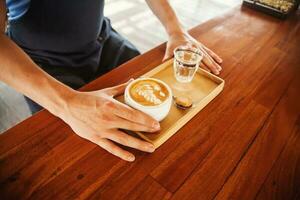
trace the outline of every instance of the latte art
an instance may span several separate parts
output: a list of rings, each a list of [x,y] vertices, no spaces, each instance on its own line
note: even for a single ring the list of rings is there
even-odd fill
[[[150,80],[142,80],[138,81],[131,86],[130,91],[130,95],[134,100],[140,104],[147,106],[153,106],[158,105],[164,102],[168,97],[169,96],[167,88],[162,84],[154,80],[148,79]]]
[[[159,121],[163,120],[168,114],[171,108],[173,97],[171,88],[167,84],[162,81],[158,79],[152,78],[140,78],[133,81],[126,87],[124,97],[125,103],[133,108],[141,111],[147,114],[156,120]]]

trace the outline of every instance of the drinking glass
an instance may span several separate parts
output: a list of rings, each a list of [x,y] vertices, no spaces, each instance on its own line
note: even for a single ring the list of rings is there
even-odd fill
[[[192,45],[184,45],[182,46],[178,46],[174,51],[174,61],[173,65],[174,71],[174,75],[177,81],[183,83],[187,83],[191,82],[195,74],[199,67],[199,65],[203,57],[203,53],[200,50],[200,49]]]

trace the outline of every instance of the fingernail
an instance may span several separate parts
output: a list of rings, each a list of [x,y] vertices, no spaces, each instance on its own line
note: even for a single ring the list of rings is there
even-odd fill
[[[155,151],[155,147],[152,145],[147,145],[146,147],[146,151],[151,153]]]
[[[154,129],[159,130],[160,128],[160,124],[158,122],[154,122],[152,126]]]
[[[215,74],[218,75],[221,73],[219,71],[215,71]]]
[[[130,155],[127,157],[127,161],[131,162],[135,160],[135,157],[132,155]]]

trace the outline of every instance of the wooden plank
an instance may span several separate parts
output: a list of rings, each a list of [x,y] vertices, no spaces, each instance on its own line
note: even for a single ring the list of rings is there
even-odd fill
[[[38,114],[36,114],[13,127],[13,128],[8,130],[2,134],[0,134],[0,140],[7,141],[4,143],[0,143],[0,154],[2,154],[11,149],[22,143],[31,139],[38,132],[46,128],[51,124],[58,120],[57,119],[57,118],[48,112],[47,111],[43,111]]]
[[[91,195],[92,199],[125,199],[127,195],[131,193],[135,194],[136,187],[142,187],[143,183],[142,183],[144,179],[148,176],[149,172],[159,163],[163,160],[167,152],[171,150],[167,146],[169,145],[164,145],[157,150],[155,154],[147,155],[146,153],[135,151],[133,151],[136,156],[136,159],[134,163],[126,163],[122,162],[119,170],[114,172],[109,179],[101,185],[96,188]],[[88,190],[92,189],[92,186],[88,186]],[[173,146],[177,144],[175,143],[170,145]]]
[[[4,185],[8,182],[13,182],[17,179],[19,175],[18,171],[23,168],[27,166],[34,161],[42,156],[67,138],[71,133],[66,133],[64,129],[60,129],[65,125],[59,121],[61,123],[55,123],[51,126],[46,129],[44,129],[36,134],[29,142],[23,143],[16,148],[14,148],[4,154],[0,154],[0,185]]]
[[[78,160],[80,159],[95,147],[95,145],[81,139],[76,135],[72,133],[73,135],[69,137],[65,140],[46,153],[41,157],[39,159],[33,160],[27,166],[18,170],[14,169],[10,171],[16,170],[14,178],[10,177],[9,176],[8,180],[1,184],[1,193],[14,195],[18,195],[22,194],[22,196],[18,196],[18,198],[28,198],[34,191],[53,180],[59,175],[66,169],[72,165]],[[30,177],[32,181],[28,181],[28,177]]]
[[[35,199],[73,199],[76,197],[82,199],[86,198],[108,179],[115,171],[121,170],[122,164],[126,161],[121,161],[117,158],[112,156],[107,152],[99,148],[95,148],[95,149],[91,151],[85,156],[79,160],[61,174],[60,178],[56,178],[34,191],[30,197],[30,198]],[[86,189],[88,185],[90,188]]]
[[[295,48],[295,47],[299,46],[300,42],[300,36],[299,38],[300,32],[300,23],[299,25],[300,16],[299,9],[298,12],[294,13],[289,19],[289,22],[295,25],[285,34],[284,39],[278,42],[276,46],[278,48],[288,53],[296,53],[291,50],[291,48]],[[284,29],[288,28],[288,23],[284,23],[280,26]],[[299,52],[298,54],[295,55],[299,55]]]
[[[261,186],[285,145],[287,141],[292,134],[293,128],[294,128],[300,113],[300,103],[299,105],[300,95],[299,91],[300,79],[296,80],[290,86],[276,107],[269,119],[251,147],[221,190],[215,199],[254,199]],[[273,89],[279,88],[275,84]]]
[[[299,164],[300,156],[300,118],[298,118],[297,126],[296,126],[292,135],[288,141],[284,149],[279,158],[276,162],[273,167],[256,198],[256,199],[261,200],[270,199],[277,199],[294,200],[299,199],[300,195],[300,162]]]
[[[214,148],[208,154],[204,162],[197,166],[193,173],[175,193],[172,199],[212,199],[224,183],[249,146],[253,141],[261,128],[268,115],[268,110],[252,101],[247,106],[243,112],[235,122],[231,128],[227,130],[226,134],[224,134]]]
[[[148,176],[147,176],[130,194],[129,192],[129,195],[125,197],[125,199],[136,200],[140,199],[147,200],[166,200],[170,198],[172,194],[169,192],[154,180],[152,177]]]

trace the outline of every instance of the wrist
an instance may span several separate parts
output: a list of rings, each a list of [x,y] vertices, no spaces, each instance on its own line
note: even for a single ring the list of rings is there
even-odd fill
[[[180,29],[173,29],[172,31],[168,31],[168,35],[169,39],[172,38],[183,38],[187,37],[188,34],[187,31],[182,28],[178,28]]]
[[[65,118],[66,114],[67,112],[68,114],[69,107],[69,103],[72,98],[75,94],[72,93],[74,92],[68,92],[64,94],[63,93],[61,97],[54,102],[53,103],[52,109],[52,113],[60,118]]]
[[[47,108],[49,112],[62,119],[64,119],[68,111],[69,103],[71,100],[78,92],[69,87],[62,84],[57,87],[56,86],[52,92],[50,92],[54,95],[49,96],[48,99],[49,100],[45,108]]]
[[[174,37],[182,36],[186,34],[187,33],[182,27],[178,26],[179,27],[175,27],[169,28],[167,30],[168,36],[169,38]]]
[[[187,33],[186,31],[181,24],[175,15],[174,16],[174,17],[167,21],[169,22],[165,24],[165,28],[169,37],[180,35],[183,35]]]

